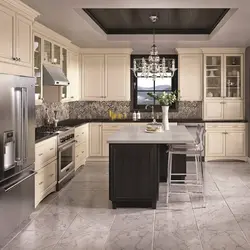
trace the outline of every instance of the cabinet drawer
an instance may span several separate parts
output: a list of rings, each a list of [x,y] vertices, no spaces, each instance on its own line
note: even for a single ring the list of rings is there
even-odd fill
[[[36,145],[35,150],[35,169],[38,170],[44,166],[57,157],[57,137],[53,137],[53,138],[47,140],[40,143]]]
[[[88,126],[86,123],[85,125],[78,127],[75,129],[75,136],[77,143],[76,141],[76,146],[84,142],[87,142]]]
[[[219,129],[227,131],[230,130],[245,130],[246,128],[246,124],[244,123],[206,123],[205,127],[206,127],[207,130]]]
[[[45,181],[44,183],[45,178],[45,174],[44,169],[40,169],[42,170],[39,170],[37,174],[35,176],[35,192],[36,196],[41,194],[45,189]]]
[[[57,165],[57,161],[55,160],[44,168],[44,176],[45,178],[44,182],[45,182],[44,188],[46,189],[52,184],[56,181]]]

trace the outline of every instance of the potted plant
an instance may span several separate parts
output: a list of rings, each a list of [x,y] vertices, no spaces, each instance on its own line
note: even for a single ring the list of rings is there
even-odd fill
[[[179,91],[167,92],[166,93],[165,91],[160,94],[151,93],[147,93],[147,95],[153,98],[157,101],[158,101],[162,108],[162,121],[164,129],[165,130],[169,130],[169,120],[168,118],[169,106],[173,104],[179,100]]]

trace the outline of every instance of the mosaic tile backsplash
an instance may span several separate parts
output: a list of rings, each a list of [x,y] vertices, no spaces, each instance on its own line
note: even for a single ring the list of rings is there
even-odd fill
[[[40,126],[44,125],[44,120],[46,116],[46,109],[47,109],[49,120],[52,124],[54,115],[54,110],[58,111],[58,116],[57,114],[59,120],[72,119],[109,119],[109,110],[118,113],[127,114],[127,118],[132,118],[132,114],[130,111],[130,101],[108,101],[104,102],[92,101],[76,101],[78,102],[62,103],[45,103],[40,106],[36,106],[36,126]],[[193,102],[184,101],[179,103],[179,107],[178,112],[169,112],[169,118],[182,119],[202,119],[202,102],[197,101]],[[151,118],[151,112],[141,113],[141,118]],[[155,114],[157,118],[161,118],[161,112]]]
[[[69,119],[69,103],[46,103],[46,102],[42,105],[36,106],[36,125],[37,127],[45,125],[46,113],[48,114],[49,122],[52,123],[53,123],[54,113],[54,111],[57,111],[57,119],[62,120]]]
[[[130,111],[130,102],[128,101],[119,102],[115,101],[102,102],[92,101],[79,101],[77,102],[73,102],[69,103],[69,117],[72,119],[86,119],[103,118],[101,119],[109,118],[109,110],[111,110],[118,113],[127,114],[128,118],[132,117],[132,113]],[[178,112],[169,112],[169,118],[192,119],[202,119],[202,102],[188,102],[184,101],[179,103],[179,107]],[[141,113],[141,118],[151,118],[151,112]],[[161,118],[161,112],[156,113],[156,117]]]

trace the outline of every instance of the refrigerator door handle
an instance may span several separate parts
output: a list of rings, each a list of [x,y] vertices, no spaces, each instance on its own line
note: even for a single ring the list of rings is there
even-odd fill
[[[37,174],[37,172],[32,170],[33,171],[29,171],[32,173],[27,176],[23,178],[17,182],[16,182],[12,185],[4,188],[4,191],[7,192],[11,190],[26,180],[33,176]]]
[[[27,159],[27,152],[28,132],[28,111],[27,90],[26,88],[22,88],[21,90],[22,96],[22,107],[23,111],[22,122],[23,126],[22,127],[22,136],[23,152],[22,150],[23,156],[23,163],[24,161],[26,164]]]
[[[23,125],[23,110],[22,93],[22,89],[19,87],[15,88],[14,89],[14,111],[15,131],[15,141],[16,147],[15,160],[18,165],[22,165],[23,157],[22,159],[23,153],[22,137]]]

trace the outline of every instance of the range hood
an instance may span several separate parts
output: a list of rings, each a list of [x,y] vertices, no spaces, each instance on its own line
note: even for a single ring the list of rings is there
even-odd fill
[[[55,65],[47,64],[43,64],[43,84],[49,86],[67,86],[70,84],[67,78],[60,67]]]

